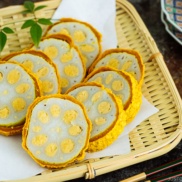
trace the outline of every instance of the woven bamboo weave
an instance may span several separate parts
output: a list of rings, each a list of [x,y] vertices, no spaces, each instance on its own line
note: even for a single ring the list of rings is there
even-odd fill
[[[47,170],[42,174],[27,179],[19,180],[17,181],[30,182],[28,181],[41,182],[50,182],[70,180],[76,178],[82,177],[84,176],[89,179],[102,174],[112,171],[162,155],[166,153],[176,146],[180,141],[182,137],[182,102],[177,90],[161,55],[157,47],[155,42],[138,14],[131,4],[125,0],[116,0],[116,26],[118,41],[118,46],[122,48],[128,48],[136,50],[140,52],[143,58],[146,68],[144,82],[142,89],[143,94],[147,99],[150,102],[159,109],[159,112],[144,121],[133,130],[130,134],[131,151],[129,154],[88,160],[79,164],[74,164],[66,168],[57,171]],[[11,52],[22,50],[32,43],[27,29],[21,31],[21,26],[25,20],[33,18],[29,15],[22,15],[23,6],[13,6],[11,7],[3,8],[0,12],[0,25],[8,24],[8,26],[14,29],[16,33],[8,36],[8,41],[4,50],[1,56],[5,55]],[[44,1],[36,4],[43,5],[47,5],[47,7],[37,12],[36,16],[40,18],[42,17],[51,18],[56,9],[61,1],[59,0],[52,0],[48,1]]]

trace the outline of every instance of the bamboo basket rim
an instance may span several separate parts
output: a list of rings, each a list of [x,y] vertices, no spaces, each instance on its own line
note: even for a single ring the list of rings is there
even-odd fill
[[[12,180],[15,182],[27,182],[32,181],[43,182],[51,182],[64,180],[69,180],[85,176],[86,179],[90,179],[96,176],[122,168],[128,166],[163,155],[171,150],[181,141],[182,137],[182,101],[178,92],[171,76],[160,52],[155,42],[147,28],[140,17],[138,13],[133,6],[133,5],[126,0],[116,0],[116,4],[126,12],[130,17],[140,31],[143,37],[147,43],[149,48],[152,53],[151,59],[155,59],[162,73],[166,79],[167,83],[172,95],[175,102],[176,107],[178,111],[179,119],[179,123],[175,132],[169,137],[165,140],[152,145],[144,149],[140,150],[132,151],[131,153],[117,156],[107,157],[99,160],[93,161],[90,160],[82,164],[78,164],[74,167],[62,168],[64,169],[54,171],[46,170],[43,174],[20,180]],[[17,5],[15,6],[11,6],[1,9],[0,16],[7,16],[11,13],[20,13],[23,9],[22,5]],[[47,5],[47,9],[57,7],[61,0],[46,0],[46,1],[35,3],[38,5]],[[121,160],[123,164],[115,162]]]

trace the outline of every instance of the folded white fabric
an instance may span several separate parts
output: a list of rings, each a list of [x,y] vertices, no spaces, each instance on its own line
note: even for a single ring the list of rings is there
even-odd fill
[[[64,17],[68,18],[72,18],[87,22],[96,28],[102,35],[102,46],[103,50],[105,50],[111,48],[115,48],[117,45],[117,39],[115,27],[116,6],[116,4],[115,0],[62,0],[61,4],[60,5],[54,14],[52,18],[53,20],[57,20]]]

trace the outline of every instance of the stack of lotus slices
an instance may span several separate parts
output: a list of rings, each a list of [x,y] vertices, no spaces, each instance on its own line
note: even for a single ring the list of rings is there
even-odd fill
[[[103,150],[114,142],[122,132],[125,126],[132,121],[138,112],[142,101],[142,95],[141,88],[144,76],[144,65],[141,56],[137,51],[119,48],[107,50],[102,53],[101,46],[101,39],[102,35],[92,26],[88,23],[73,19],[68,18],[64,18],[49,27],[37,48],[33,45],[25,50],[7,55],[0,62],[0,134],[7,135],[13,135],[22,132],[22,146],[27,152],[39,165],[49,168],[59,168],[64,167],[73,162],[83,160],[85,156],[85,152],[94,152]],[[6,94],[8,99],[4,99]]]

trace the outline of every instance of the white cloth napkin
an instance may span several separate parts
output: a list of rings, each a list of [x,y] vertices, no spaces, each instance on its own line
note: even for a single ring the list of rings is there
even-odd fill
[[[21,136],[12,136],[10,137],[0,136],[0,181],[3,180],[10,180],[21,179],[36,175],[44,171],[45,169],[42,168],[31,159],[29,155],[25,152],[21,146],[22,141]]]
[[[117,38],[116,34],[115,25],[116,7],[115,0],[62,0],[61,5],[60,5],[55,13],[52,18],[55,20],[65,17],[69,18],[73,18],[90,23],[92,25],[102,34],[102,49],[105,50],[111,48],[115,48],[117,45]]]
[[[102,41],[103,50],[116,47],[117,43],[116,33],[115,28],[115,0],[63,0],[54,15],[52,19],[59,19],[63,17],[68,17],[78,19],[87,22],[91,24],[102,33],[103,37],[103,43]],[[0,136],[0,180],[11,180],[27,178],[43,172],[45,169],[38,166],[28,154],[22,149],[21,144],[21,136],[16,136],[8,137]],[[130,145],[129,140],[128,133],[140,123],[144,120],[158,111],[155,107],[154,107],[143,97],[143,102],[140,111],[137,116],[132,123],[127,126],[124,131],[118,139],[109,147],[102,151],[90,154],[87,154],[86,158],[93,158],[123,154],[130,153]]]

